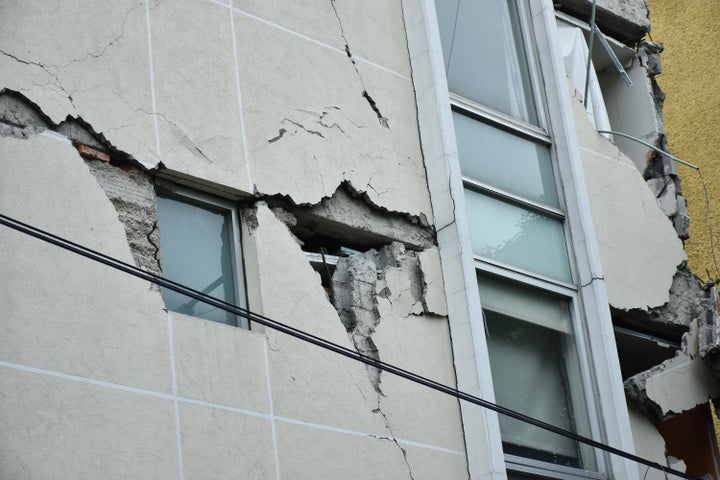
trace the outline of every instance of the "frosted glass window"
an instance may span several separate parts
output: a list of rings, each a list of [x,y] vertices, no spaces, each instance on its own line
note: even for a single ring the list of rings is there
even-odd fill
[[[513,1],[437,0],[436,4],[449,90],[456,94],[506,114],[537,125],[537,114],[524,47],[519,30],[517,14]]]
[[[560,298],[538,292],[523,285],[504,282],[496,279],[478,275],[477,279],[479,288],[482,293],[482,302],[483,308],[541,326],[545,328],[558,331],[567,334],[572,334],[572,325],[568,310],[567,302]]]
[[[453,117],[462,171],[464,176],[489,184],[531,200],[542,202],[555,207],[559,206],[549,147],[526,139],[491,126],[459,113],[453,111]]]
[[[236,298],[232,259],[231,217],[229,212],[195,204],[187,203],[173,198],[157,197],[157,207],[161,240],[162,268],[164,277],[235,305]],[[167,289],[163,289],[162,295],[168,309],[181,313],[219,322],[236,325],[238,321],[234,315]]]
[[[504,202],[466,188],[465,195],[473,249],[475,254],[567,282],[571,281],[570,269],[562,221]]]
[[[530,287],[514,284],[494,278],[478,275],[478,283],[486,326],[488,346],[496,403],[569,431],[589,435],[589,425],[582,388],[577,355],[574,343],[569,305],[567,300],[543,293]],[[572,440],[505,416],[500,415],[499,419],[505,453],[572,467],[595,468],[593,454]]]
[[[487,341],[496,400],[498,404],[567,430],[574,431],[567,381],[564,375],[564,344],[572,339],[570,335],[487,310],[485,314],[487,330]],[[507,453],[574,467],[580,467],[578,447],[575,441],[500,414],[499,419],[504,448]]]

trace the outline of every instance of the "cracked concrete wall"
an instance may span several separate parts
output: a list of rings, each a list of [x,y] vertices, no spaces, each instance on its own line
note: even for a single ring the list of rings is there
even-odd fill
[[[407,215],[392,214],[384,211],[371,203],[365,196],[356,191],[349,185],[344,183],[329,197],[324,198],[320,203],[310,206],[295,208],[288,206],[299,222],[301,229],[314,233],[319,232],[349,244],[368,244],[373,245],[379,242],[386,244],[395,241],[400,241],[407,246],[415,249],[430,248],[435,242],[434,229],[420,218]]]
[[[0,136],[28,139],[43,132],[53,131],[62,135],[73,144],[85,161],[89,170],[95,177],[117,211],[117,215],[124,227],[135,265],[156,274],[161,274],[159,243],[159,232],[157,223],[156,200],[153,178],[146,172],[128,162],[127,156],[111,147],[103,137],[97,134],[88,126],[69,120],[57,125],[52,124],[36,106],[31,104],[23,95],[7,92],[0,93]]]
[[[669,293],[678,267],[687,260],[682,244],[673,227],[660,208],[655,197],[632,161],[619,151],[617,147],[596,132],[587,119],[579,98],[573,98],[575,119],[588,192],[608,294],[610,306],[620,309],[635,309],[646,310],[664,305],[671,298]]]
[[[439,253],[435,248],[418,253],[406,250],[402,243],[395,242],[378,250],[371,250],[340,259],[332,278],[333,301],[350,340],[357,351],[378,361],[382,360],[378,349],[373,339],[373,335],[383,317],[405,317],[423,315],[447,315],[447,308],[444,302],[444,291],[440,274]],[[376,367],[366,365],[371,384],[378,394],[383,395],[381,387],[381,371]]]
[[[193,0],[121,0],[110,5],[13,0],[0,3],[0,131],[0,146],[8,171],[0,181],[4,212],[156,273],[160,272],[154,182],[158,176],[225,196],[256,212],[245,217],[243,250],[251,308],[351,348],[355,347],[295,237],[263,200],[297,215],[297,226],[332,236],[330,225],[362,244],[392,245],[412,271],[388,263],[370,295],[378,298],[372,340],[381,358],[452,386],[455,379],[441,272],[419,135],[402,8],[400,2],[331,0],[306,4],[242,0],[225,3]],[[45,247],[41,255],[31,254],[32,242],[4,229],[0,233],[13,255],[3,261],[0,293],[11,314],[3,324],[0,391],[10,392],[0,410],[0,477],[25,478],[133,476],[155,478],[246,476],[266,479],[279,471],[289,478],[467,478],[467,466],[458,401],[380,373],[377,391],[363,366],[262,328],[246,331],[165,311],[158,290]],[[343,461],[316,462],[327,454]]]
[[[581,103],[575,97],[574,102],[576,124],[587,185],[609,300],[614,319],[630,326],[674,338],[685,333],[683,347],[675,357],[627,380],[625,384],[626,394],[651,421],[659,421],[692,408],[720,392],[711,370],[705,366],[697,348],[698,336],[697,322],[704,319],[708,310],[698,278],[687,267],[687,259],[676,225],[667,221],[666,215],[677,216],[678,202],[683,199],[675,188],[659,191],[656,182],[675,184],[670,174],[678,171],[662,168],[656,180],[644,181],[641,169],[647,177],[649,168],[642,169],[608,140],[595,132],[586,119]],[[663,192],[669,192],[669,207],[663,200]]]
[[[89,170],[93,174],[115,208],[119,219],[123,224],[135,265],[152,273],[161,274],[160,234],[158,224],[156,204],[156,197],[153,179],[147,173],[132,167],[121,168],[104,161],[93,160],[86,160]]]
[[[323,475],[350,478],[355,474],[345,470],[354,458],[375,459],[365,463],[357,478],[397,476],[403,478],[467,477],[465,455],[415,449],[411,442],[438,446],[450,452],[463,452],[464,446],[458,402],[385,373],[375,372],[369,376],[363,365],[337,356],[270,330],[266,332],[269,343],[269,365],[272,381],[275,414],[368,434],[358,437],[340,435],[331,431],[313,433],[300,426],[286,426],[281,429],[281,451],[290,457],[283,461],[283,473],[295,478],[316,478]],[[438,284],[439,259],[436,250],[430,249],[427,254],[405,251],[401,244],[396,243],[381,250],[356,255],[345,260],[349,270],[355,264],[358,282],[367,286],[347,302],[361,301],[367,335],[372,337],[372,344],[381,359],[451,385],[455,384],[447,318],[423,313],[422,301],[415,301],[415,295],[433,298]],[[314,271],[285,223],[261,202],[251,214],[253,227],[246,243],[257,260],[258,286],[266,315],[352,349],[357,345],[347,331],[346,311],[339,307],[339,313],[329,301],[318,273]],[[307,463],[328,452],[338,452],[338,462]],[[417,274],[422,261],[428,266],[425,283]],[[413,296],[410,277],[418,280]],[[345,473],[338,473],[341,464]],[[281,297],[283,302],[271,301]]]
[[[369,0],[360,4],[345,0],[332,0],[288,8],[265,2],[237,1],[232,9],[220,4],[192,0],[156,1],[123,0],[109,5],[58,4],[39,1],[5,2],[0,6],[0,88],[22,93],[58,125],[69,116],[91,124],[108,142],[148,168],[159,168],[240,194],[285,195],[297,204],[316,203],[332,194],[342,182],[347,182],[381,208],[411,214],[433,223],[416,123],[414,96],[400,3]]]

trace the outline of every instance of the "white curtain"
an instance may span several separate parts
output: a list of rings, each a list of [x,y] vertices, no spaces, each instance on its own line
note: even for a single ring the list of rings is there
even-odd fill
[[[577,90],[582,95],[585,89],[588,53],[588,47],[584,36],[580,28],[558,21],[558,29],[561,46],[561,51],[563,58],[567,77],[571,80]],[[587,114],[589,120],[597,130],[611,130],[610,124],[602,92],[594,68],[590,68],[590,73],[588,93]]]

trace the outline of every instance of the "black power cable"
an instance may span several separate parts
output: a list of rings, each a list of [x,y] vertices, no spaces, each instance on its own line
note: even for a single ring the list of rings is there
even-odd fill
[[[610,453],[688,480],[700,480],[698,478],[626,452],[594,440],[560,428],[469,394],[390,364],[370,357],[298,329],[263,316],[149,272],[40,229],[0,214],[0,223],[15,230],[116,269],[236,315],[325,349],[406,379],[424,386],[515,419]]]

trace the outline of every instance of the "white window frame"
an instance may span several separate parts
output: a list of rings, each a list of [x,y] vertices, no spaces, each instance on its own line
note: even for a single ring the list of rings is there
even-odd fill
[[[247,308],[247,298],[245,272],[241,238],[242,234],[242,226],[237,204],[229,200],[192,189],[187,187],[181,186],[164,179],[156,179],[156,195],[177,200],[185,203],[208,207],[228,213],[230,221],[229,232],[232,243],[230,250],[235,299],[235,305],[242,308]],[[246,318],[236,315],[237,327],[249,329],[250,325]]]
[[[484,331],[476,320],[483,315],[475,275],[476,262],[480,261],[487,272],[501,269],[508,278],[519,274],[529,284],[572,291],[572,305],[575,324],[585,332],[587,354],[583,360],[594,374],[586,393],[590,407],[597,406],[596,429],[600,432],[599,439],[625,451],[634,452],[627,410],[616,352],[607,297],[587,194],[571,103],[561,58],[554,48],[557,43],[554,9],[551,0],[534,0],[528,4],[538,62],[543,68],[539,70],[546,98],[548,124],[552,124],[554,148],[558,156],[557,166],[567,219],[568,247],[574,257],[575,285],[563,285],[510,269],[498,263],[476,258],[473,254],[463,195],[464,189],[457,151],[434,0],[402,0],[415,89],[420,130],[446,288],[452,341],[459,388],[494,402],[494,397]],[[461,402],[470,478],[507,478],[507,465],[534,475],[539,473],[530,459],[506,458],[502,450],[497,413]],[[600,472],[583,475],[587,478],[605,475],[613,478],[638,479],[637,464],[619,457],[598,453],[605,461],[599,463]],[[566,472],[561,467],[552,475],[578,479],[577,471]],[[511,121],[501,115],[491,119],[497,123]]]

